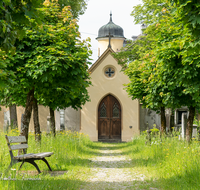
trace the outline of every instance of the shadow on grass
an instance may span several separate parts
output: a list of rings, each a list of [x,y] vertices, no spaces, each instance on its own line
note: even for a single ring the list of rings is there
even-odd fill
[[[132,167],[139,166],[139,167],[142,166],[146,166],[144,167],[157,164],[159,162],[155,159],[151,158],[146,159],[144,158],[139,158],[137,159],[131,159]]]
[[[98,156],[122,156],[122,153],[98,153]]]
[[[131,181],[122,181],[118,182],[114,181],[115,182],[105,181],[99,181],[84,183],[81,187],[82,190],[119,190],[124,189],[128,190],[135,189],[139,189],[152,190],[152,184],[150,184],[144,181],[141,181],[134,179]],[[155,183],[154,185],[153,188],[157,187]],[[156,188],[155,190],[157,190]]]
[[[162,178],[161,180],[160,178],[158,182],[164,186],[166,190],[167,189],[190,190],[198,190],[200,189],[200,185],[199,181],[200,177],[200,172],[199,168],[190,168],[188,172],[187,169],[183,174],[179,175],[174,175],[174,176],[167,179]]]
[[[200,176],[199,170],[193,168],[192,170],[181,175],[176,175],[172,177],[166,178],[160,178],[149,180],[140,180],[136,177],[129,181],[113,181],[115,182],[107,181],[95,181],[89,182],[83,181],[76,179],[68,179],[68,174],[64,174],[60,180],[60,176],[56,177],[48,177],[44,179],[40,176],[37,176],[35,179],[29,180],[30,178],[27,180],[14,180],[16,181],[9,180],[3,181],[5,180],[0,180],[0,189],[17,190],[54,190],[58,189],[77,190],[97,190],[110,189],[108,190],[117,189],[131,189],[162,190],[199,190],[200,186],[199,180]]]
[[[118,189],[132,189],[159,190],[198,190],[200,189],[200,185],[199,181],[200,177],[200,171],[197,169],[193,168],[190,172],[187,172],[181,175],[175,175],[171,177],[165,178],[160,178],[148,180],[141,180],[137,178],[137,175],[134,179],[134,176],[131,181],[118,181],[116,182],[104,181],[84,182],[84,185],[82,189],[86,190],[87,189],[92,189],[96,190],[107,189],[111,190]]]
[[[55,190],[60,189],[73,190],[80,189],[80,186],[83,182],[79,180],[75,180],[67,179],[67,177],[64,179],[57,179],[52,177],[48,177],[50,178],[38,180],[34,180],[34,177],[33,180],[21,180],[9,181],[5,181],[1,180],[0,183],[0,189],[11,190]]]
[[[69,166],[77,166],[88,167],[91,163],[92,161],[89,159],[81,158],[75,157],[77,158],[66,158],[65,160],[61,160],[59,161],[58,159],[58,163],[60,163],[65,166],[66,166],[66,168]],[[56,168],[56,170],[59,169],[59,165],[58,167],[55,163],[54,168]]]
[[[138,148],[134,148],[134,149],[123,151],[122,150],[121,155],[130,155],[140,153],[142,150]]]
[[[124,160],[118,161],[95,161],[94,159],[92,166],[92,167],[99,168],[132,168],[132,164],[131,161]]]
[[[101,152],[102,149],[104,151],[109,150],[107,151],[112,150],[119,150],[122,148],[112,148],[114,149],[108,148],[101,148],[103,147],[99,148],[100,149],[96,148],[98,149],[92,148],[93,149],[87,148],[89,149],[83,149],[79,148],[79,150],[83,152],[85,155],[96,156],[115,156],[126,155],[134,153],[130,151],[124,151],[117,153],[118,152],[109,153],[111,152],[106,153],[108,152]]]
[[[91,149],[106,150],[115,150],[125,148],[129,146],[133,146],[131,144],[127,143],[109,143],[95,142],[95,143],[87,145],[87,147],[91,148]]]

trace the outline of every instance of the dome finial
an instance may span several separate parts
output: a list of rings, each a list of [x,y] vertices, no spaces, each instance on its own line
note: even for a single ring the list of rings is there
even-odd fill
[[[110,22],[112,22],[112,11],[110,11]]]

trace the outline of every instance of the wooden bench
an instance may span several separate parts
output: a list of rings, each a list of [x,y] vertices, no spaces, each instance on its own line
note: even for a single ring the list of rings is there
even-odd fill
[[[8,145],[10,154],[11,160],[10,164],[6,171],[8,171],[15,163],[22,162],[19,168],[19,170],[20,170],[24,163],[27,162],[33,165],[37,169],[38,173],[42,173],[41,172],[38,166],[35,162],[35,160],[41,160],[45,162],[51,172],[52,170],[49,164],[45,158],[46,157],[50,157],[53,153],[54,152],[49,152],[35,153],[37,154],[32,153],[26,154],[26,150],[28,147],[28,143],[27,145],[25,136],[8,136],[6,135],[5,137]],[[25,154],[14,156],[13,154],[13,150],[23,150],[23,153]],[[11,145],[11,143],[21,143],[19,144]],[[21,144],[22,143],[24,144]]]

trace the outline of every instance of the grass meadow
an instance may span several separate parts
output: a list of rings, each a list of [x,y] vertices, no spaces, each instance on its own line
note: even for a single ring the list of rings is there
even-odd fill
[[[137,169],[140,173],[144,173],[149,179],[146,181],[149,186],[161,189],[171,190],[175,189],[186,190],[199,190],[200,188],[200,142],[195,139],[194,138],[192,142],[189,146],[186,141],[178,140],[178,137],[166,137],[161,140],[158,136],[153,138],[150,144],[146,146],[145,142],[147,141],[145,136],[139,136],[141,137],[134,138],[131,142],[127,143],[127,147],[123,154],[129,155],[133,163],[132,167]]]
[[[5,133],[1,132],[0,135],[0,189],[17,190],[59,190],[57,189],[74,190],[81,189],[85,183],[90,174],[90,168],[92,165],[90,158],[94,157],[98,155],[98,149],[105,148],[106,144],[97,142],[91,142],[86,135],[76,132],[65,131],[57,134],[55,138],[50,135],[42,134],[42,140],[41,144],[36,143],[32,133],[29,134],[29,144],[28,153],[51,152],[55,153],[47,159],[53,171],[68,171],[62,175],[52,176],[47,173],[29,175],[28,171],[37,171],[31,164],[25,163],[19,173],[18,170],[20,163],[14,165],[6,176],[4,172],[10,162],[10,157],[5,138]],[[176,137],[166,137],[161,140],[159,136],[153,137],[151,143],[147,144],[145,142],[147,141],[145,135],[132,138],[132,142],[116,144],[116,148],[122,150],[122,154],[131,159],[131,168],[146,176],[145,181],[138,187],[135,189],[149,189],[154,188],[166,190],[180,190],[196,190],[200,189],[200,142],[194,139],[190,145]],[[36,161],[42,171],[48,171],[47,166],[41,161]],[[8,135],[18,135],[18,131],[10,131]]]

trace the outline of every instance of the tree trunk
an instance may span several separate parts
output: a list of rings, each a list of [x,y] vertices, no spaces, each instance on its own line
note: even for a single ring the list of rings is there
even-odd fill
[[[165,107],[161,107],[161,135],[166,134],[166,122],[165,111]]]
[[[50,128],[51,134],[53,134],[55,138],[56,133],[55,130],[55,118],[54,111],[51,107],[50,110]]]
[[[35,137],[35,141],[40,142],[41,140],[41,134],[39,121],[38,108],[37,99],[34,98],[33,103],[33,115],[34,125]]]
[[[20,136],[25,136],[28,144],[28,137],[29,125],[32,111],[32,107],[34,95],[34,89],[32,89],[32,91],[31,89],[27,95],[26,105],[24,114],[23,116],[21,129]]]
[[[17,111],[15,103],[14,105],[9,106],[10,116],[11,129],[17,129],[18,128],[17,115]]]
[[[172,135],[173,128],[171,127],[174,127],[174,115],[171,115],[170,118],[170,131]]]
[[[188,143],[189,143],[192,137],[193,124],[195,113],[195,107],[191,106],[189,108],[189,115],[187,123],[186,132],[186,139]]]

